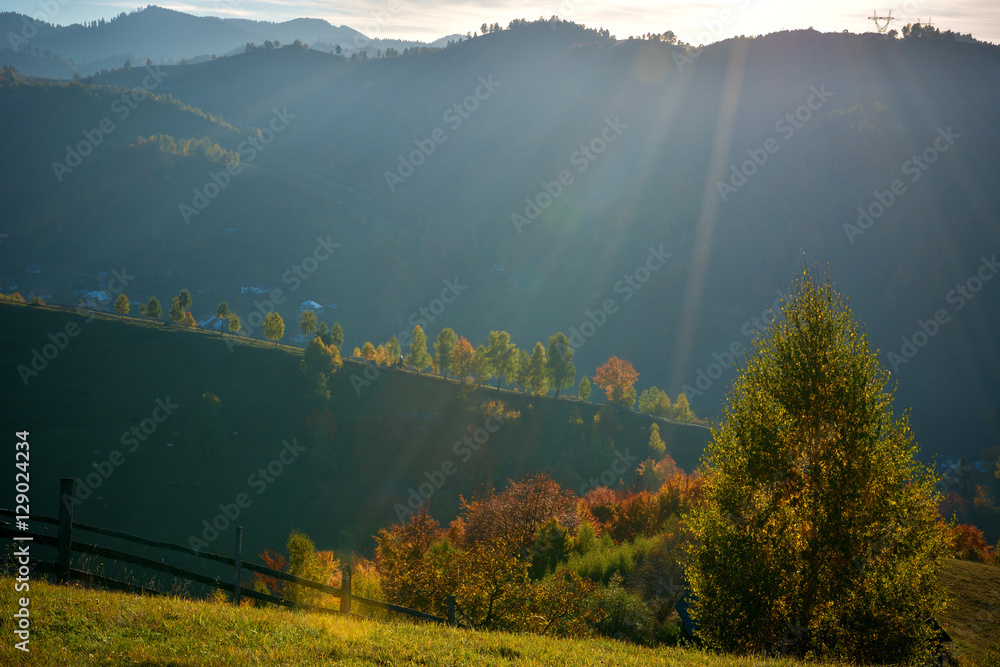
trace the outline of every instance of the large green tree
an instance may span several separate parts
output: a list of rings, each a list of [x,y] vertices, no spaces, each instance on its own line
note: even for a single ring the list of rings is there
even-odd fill
[[[300,329],[303,336],[308,336],[314,332],[318,326],[318,319],[315,311],[308,309],[301,312]]]
[[[494,370],[487,356],[487,350],[485,345],[481,344],[475,350],[473,365],[473,374],[476,384],[483,385],[487,384],[494,374]]]
[[[271,312],[264,318],[263,327],[263,332],[266,338],[272,341],[277,341],[283,337],[285,328],[283,320],[279,314],[275,312]]]
[[[400,363],[401,353],[401,347],[395,334],[386,344],[385,348],[388,359],[387,365],[394,366]]]
[[[447,377],[451,368],[451,357],[456,345],[458,338],[453,329],[449,328],[444,328],[437,337],[433,345],[434,353],[434,360],[440,373],[443,377]]]
[[[228,323],[230,316],[231,312],[227,302],[223,301],[218,304],[216,313],[216,317],[221,320]]]
[[[545,395],[548,390],[548,379],[546,353],[544,345],[540,342],[536,342],[527,364],[527,369],[524,375],[525,388],[529,393],[541,395]]]
[[[330,398],[330,393],[327,387],[329,375],[343,367],[343,362],[338,349],[334,346],[325,344],[320,337],[314,337],[307,347],[300,362],[300,368],[307,379],[307,382],[316,395],[322,398]]]
[[[344,335],[343,330],[339,322],[335,322],[329,332],[329,340],[324,340],[328,345],[332,345],[337,348],[339,354],[344,342]]]
[[[179,297],[173,297],[169,311],[169,317],[174,323],[179,324],[185,320],[186,312],[180,303]]]
[[[637,406],[638,411],[647,414],[663,417],[669,416],[672,405],[668,395],[663,391],[654,386],[643,391],[639,396]]]
[[[115,304],[115,310],[118,315],[128,315],[130,311],[130,305],[127,297],[124,293],[118,294]]]
[[[547,380],[550,387],[554,389],[557,398],[561,389],[573,386],[576,378],[576,369],[572,361],[574,352],[567,337],[560,332],[549,337],[546,362]]]
[[[190,309],[192,305],[192,298],[190,292],[186,289],[181,289],[178,295],[178,302],[181,308],[186,311]]]
[[[413,367],[420,372],[432,365],[432,359],[427,350],[427,337],[420,325],[416,325],[412,331],[408,353],[403,364]]]
[[[518,353],[518,359],[515,372],[517,384],[527,393],[529,391],[528,386],[530,381],[529,377],[531,356],[528,351],[524,349],[520,349]]]
[[[677,398],[673,407],[669,409],[668,416],[681,421],[689,421],[694,419],[694,414],[690,407],[687,397],[684,393],[680,393]]]
[[[505,331],[490,331],[485,356],[491,370],[497,379],[497,389],[500,388],[501,379],[505,379],[509,385],[516,382],[518,350],[515,344],[511,341],[510,334]]]
[[[700,637],[713,647],[744,652],[784,652],[841,658],[861,662],[896,662],[915,656],[926,646],[931,630],[927,620],[941,610],[942,597],[936,570],[945,545],[936,507],[935,474],[916,459],[917,450],[906,416],[894,417],[887,373],[879,364],[878,354],[827,279],[819,283],[805,270],[769,330],[759,337],[731,389],[720,426],[708,448],[704,469],[704,502],[687,517],[694,538],[686,573],[696,599],[694,610]]]

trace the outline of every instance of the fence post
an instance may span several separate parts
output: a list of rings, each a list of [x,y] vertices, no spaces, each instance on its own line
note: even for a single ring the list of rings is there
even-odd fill
[[[234,564],[234,604],[239,608],[241,601],[241,560],[242,538],[243,526],[236,526]]]
[[[341,609],[341,613],[345,615],[349,615],[351,610],[351,565],[344,565],[342,572],[342,578]]]
[[[70,579],[70,569],[72,537],[73,509],[73,503],[65,501],[74,497],[74,491],[75,479],[71,478],[60,479],[58,540],[57,551],[57,576],[59,583],[64,584],[68,583]]]
[[[456,626],[456,595],[448,595],[446,598],[448,610],[448,622],[449,626],[454,627]]]

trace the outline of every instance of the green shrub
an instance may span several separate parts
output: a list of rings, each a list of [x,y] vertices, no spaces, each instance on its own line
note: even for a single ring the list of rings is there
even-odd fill
[[[571,555],[564,567],[574,571],[581,576],[597,583],[607,585],[615,574],[619,575],[624,580],[628,579],[637,565],[645,556],[652,543],[650,538],[641,538],[632,543],[626,542],[616,546],[608,535],[601,535],[585,553]]]
[[[596,623],[596,631],[606,637],[647,645],[654,643],[656,628],[652,614],[640,596],[630,592],[621,586],[622,579],[620,575],[615,574],[610,581],[593,599],[594,608],[601,616],[601,620]]]

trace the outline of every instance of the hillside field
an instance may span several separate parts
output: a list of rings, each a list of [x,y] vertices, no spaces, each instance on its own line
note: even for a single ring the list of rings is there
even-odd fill
[[[679,667],[735,667],[745,665],[792,666],[797,661],[716,655],[693,649],[665,648],[651,649],[609,640],[569,639],[451,629],[402,621],[389,622],[247,607],[169,597],[141,597],[33,581],[31,585],[32,632],[30,657],[14,649],[8,640],[0,648],[0,662],[9,665],[117,664],[172,665],[320,664],[375,665],[413,664],[434,665],[671,665]],[[942,576],[951,596],[959,598],[941,622],[955,640],[954,655],[964,665],[996,665],[1000,649],[994,634],[991,655],[988,634],[998,632],[995,620],[1000,613],[1000,568],[946,559]],[[0,583],[0,622],[5,638],[10,636],[15,603],[12,578],[1,578]]]
[[[396,505],[407,507],[410,490],[438,481],[430,500],[432,515],[445,524],[456,515],[459,497],[492,485],[498,488],[528,472],[546,471],[578,491],[608,481],[630,484],[635,467],[648,456],[650,416],[620,411],[614,423],[592,424],[600,405],[568,399],[539,398],[502,390],[498,396],[522,417],[504,423],[477,451],[455,444],[484,425],[483,412],[469,409],[499,394],[484,388],[471,402],[460,398],[456,382],[384,368],[369,384],[352,384],[351,375],[364,378],[362,365],[350,361],[330,379],[331,401],[312,398],[299,368],[300,349],[257,341],[229,348],[221,335],[100,315],[87,324],[85,315],[69,309],[3,304],[0,343],[5,351],[0,378],[5,407],[0,423],[7,432],[30,431],[32,513],[56,517],[58,480],[66,476],[84,480],[102,469],[109,472],[75,510],[76,520],[147,537],[186,544],[241,493],[249,494],[252,504],[242,510],[237,523],[245,526],[244,549],[254,555],[266,548],[281,549],[292,528],[307,532],[321,549],[368,551],[376,529],[399,520]],[[688,472],[696,466],[710,433],[707,428],[658,420],[667,451]],[[80,329],[26,387],[17,369],[73,322]],[[283,455],[286,463],[270,483],[255,473]],[[207,550],[229,552],[234,528],[230,525]],[[164,416],[164,404],[171,413],[140,441],[130,430]],[[456,467],[450,476],[440,473],[448,460]],[[124,460],[117,466],[109,464],[116,450]],[[220,399],[214,406],[203,397],[207,391]]]

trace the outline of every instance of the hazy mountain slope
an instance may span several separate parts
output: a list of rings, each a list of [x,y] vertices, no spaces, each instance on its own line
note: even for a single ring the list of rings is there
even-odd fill
[[[27,16],[11,12],[0,13],[0,33],[8,37],[4,41],[5,50],[0,50],[0,65],[12,65],[24,73],[70,79],[74,72],[54,69],[45,62],[29,60],[17,54],[23,51],[50,52],[71,61],[84,76],[104,68],[121,67],[127,57],[135,64],[144,63],[148,57],[157,63],[174,63],[201,55],[221,55],[242,51],[247,43],[263,44],[266,40],[288,45],[298,40],[307,44],[317,44],[327,53],[339,45],[345,54],[368,50],[373,58],[377,49],[395,48],[399,51],[413,47],[428,46],[420,42],[395,40],[372,40],[357,30],[346,26],[334,26],[322,19],[300,18],[278,23],[243,19],[226,19],[210,16],[196,16],[156,6],[148,6],[97,24],[61,26],[36,21]],[[450,39],[462,39],[454,35],[434,42],[435,46],[443,47]]]
[[[248,491],[256,502],[242,515],[248,554],[283,545],[291,527],[306,531],[324,547],[369,548],[376,530],[400,519],[395,505],[408,506],[410,490],[441,476],[431,493],[434,517],[446,523],[456,516],[460,494],[469,497],[484,485],[503,486],[508,478],[545,470],[578,491],[592,479],[635,481],[633,471],[648,455],[650,416],[624,412],[595,426],[595,404],[482,389],[471,404],[459,396],[458,383],[389,369],[365,377],[361,363],[349,362],[330,381],[331,401],[316,400],[299,370],[300,354],[268,345],[228,347],[220,336],[146,324],[125,323],[64,310],[1,303],[0,393],[4,396],[3,428],[30,431],[32,450],[31,481],[40,514],[54,514],[59,478],[74,477],[85,482],[117,450],[126,460],[90,483],[93,494],[82,492],[76,520],[142,534],[151,517],[156,517],[157,536],[184,543],[218,512],[218,504]],[[710,433],[703,427],[658,421],[667,449],[688,471],[694,468]],[[503,423],[472,449],[461,441],[486,423],[479,404],[498,397],[521,416]],[[293,439],[299,449],[283,456],[288,467],[262,490],[247,477],[276,458]],[[50,343],[49,333],[66,338],[57,356],[35,360],[33,352]],[[454,466],[448,476],[439,473],[447,460]],[[372,379],[360,386],[351,376]],[[206,400],[206,391],[218,398],[218,403]]]
[[[678,48],[638,41],[616,43],[571,25],[542,23],[492,34],[422,57],[347,63],[331,55],[287,49],[245,54],[193,66],[168,68],[170,93],[239,125],[267,126],[278,108],[296,116],[249,168],[188,226],[176,211],[211,170],[177,170],[144,180],[144,218],[156,220],[169,242],[162,261],[179,269],[168,290],[211,283],[244,314],[253,303],[227,294],[244,275],[273,283],[314,245],[317,230],[330,230],[343,252],[295,296],[321,295],[341,305],[333,315],[348,331],[348,346],[381,341],[413,325],[411,315],[437,298],[447,278],[469,287],[444,313],[424,320],[432,337],[446,325],[480,343],[491,329],[507,329],[522,347],[596,319],[595,332],[577,351],[577,371],[589,373],[611,354],[628,357],[641,373],[640,388],[655,384],[674,394],[687,386],[697,413],[714,414],[734,372],[727,364],[729,350],[749,346],[755,322],[804,261],[826,265],[893,371],[901,407],[912,406],[918,437],[927,452],[974,454],[996,441],[999,360],[994,342],[1000,291],[987,282],[971,301],[951,291],[973,278],[997,248],[1000,60],[996,47],[939,40],[886,41],[878,37],[796,31],[714,45],[679,62]],[[849,236],[844,230],[897,179],[905,190],[864,234]],[[527,215],[565,169],[572,180],[531,224],[512,224],[511,214]],[[722,199],[718,183],[732,179],[732,168],[764,152],[768,160]],[[636,291],[623,278],[636,272],[661,245],[671,257]],[[71,227],[79,214],[59,205],[65,191],[52,187],[38,205]],[[939,311],[946,317],[926,346],[911,349],[902,342]],[[11,192],[12,230],[28,225],[28,201]],[[141,70],[99,77],[97,82],[137,85]],[[927,151],[936,159],[914,182],[912,156]],[[590,160],[580,150],[603,134],[616,137]],[[18,253],[43,256],[48,252],[28,236]],[[12,263],[14,245],[4,242],[0,262]],[[889,358],[912,351],[917,353],[906,365]],[[595,314],[611,298],[611,315]],[[467,102],[463,118],[453,107]],[[108,263],[126,258],[106,253]]]

